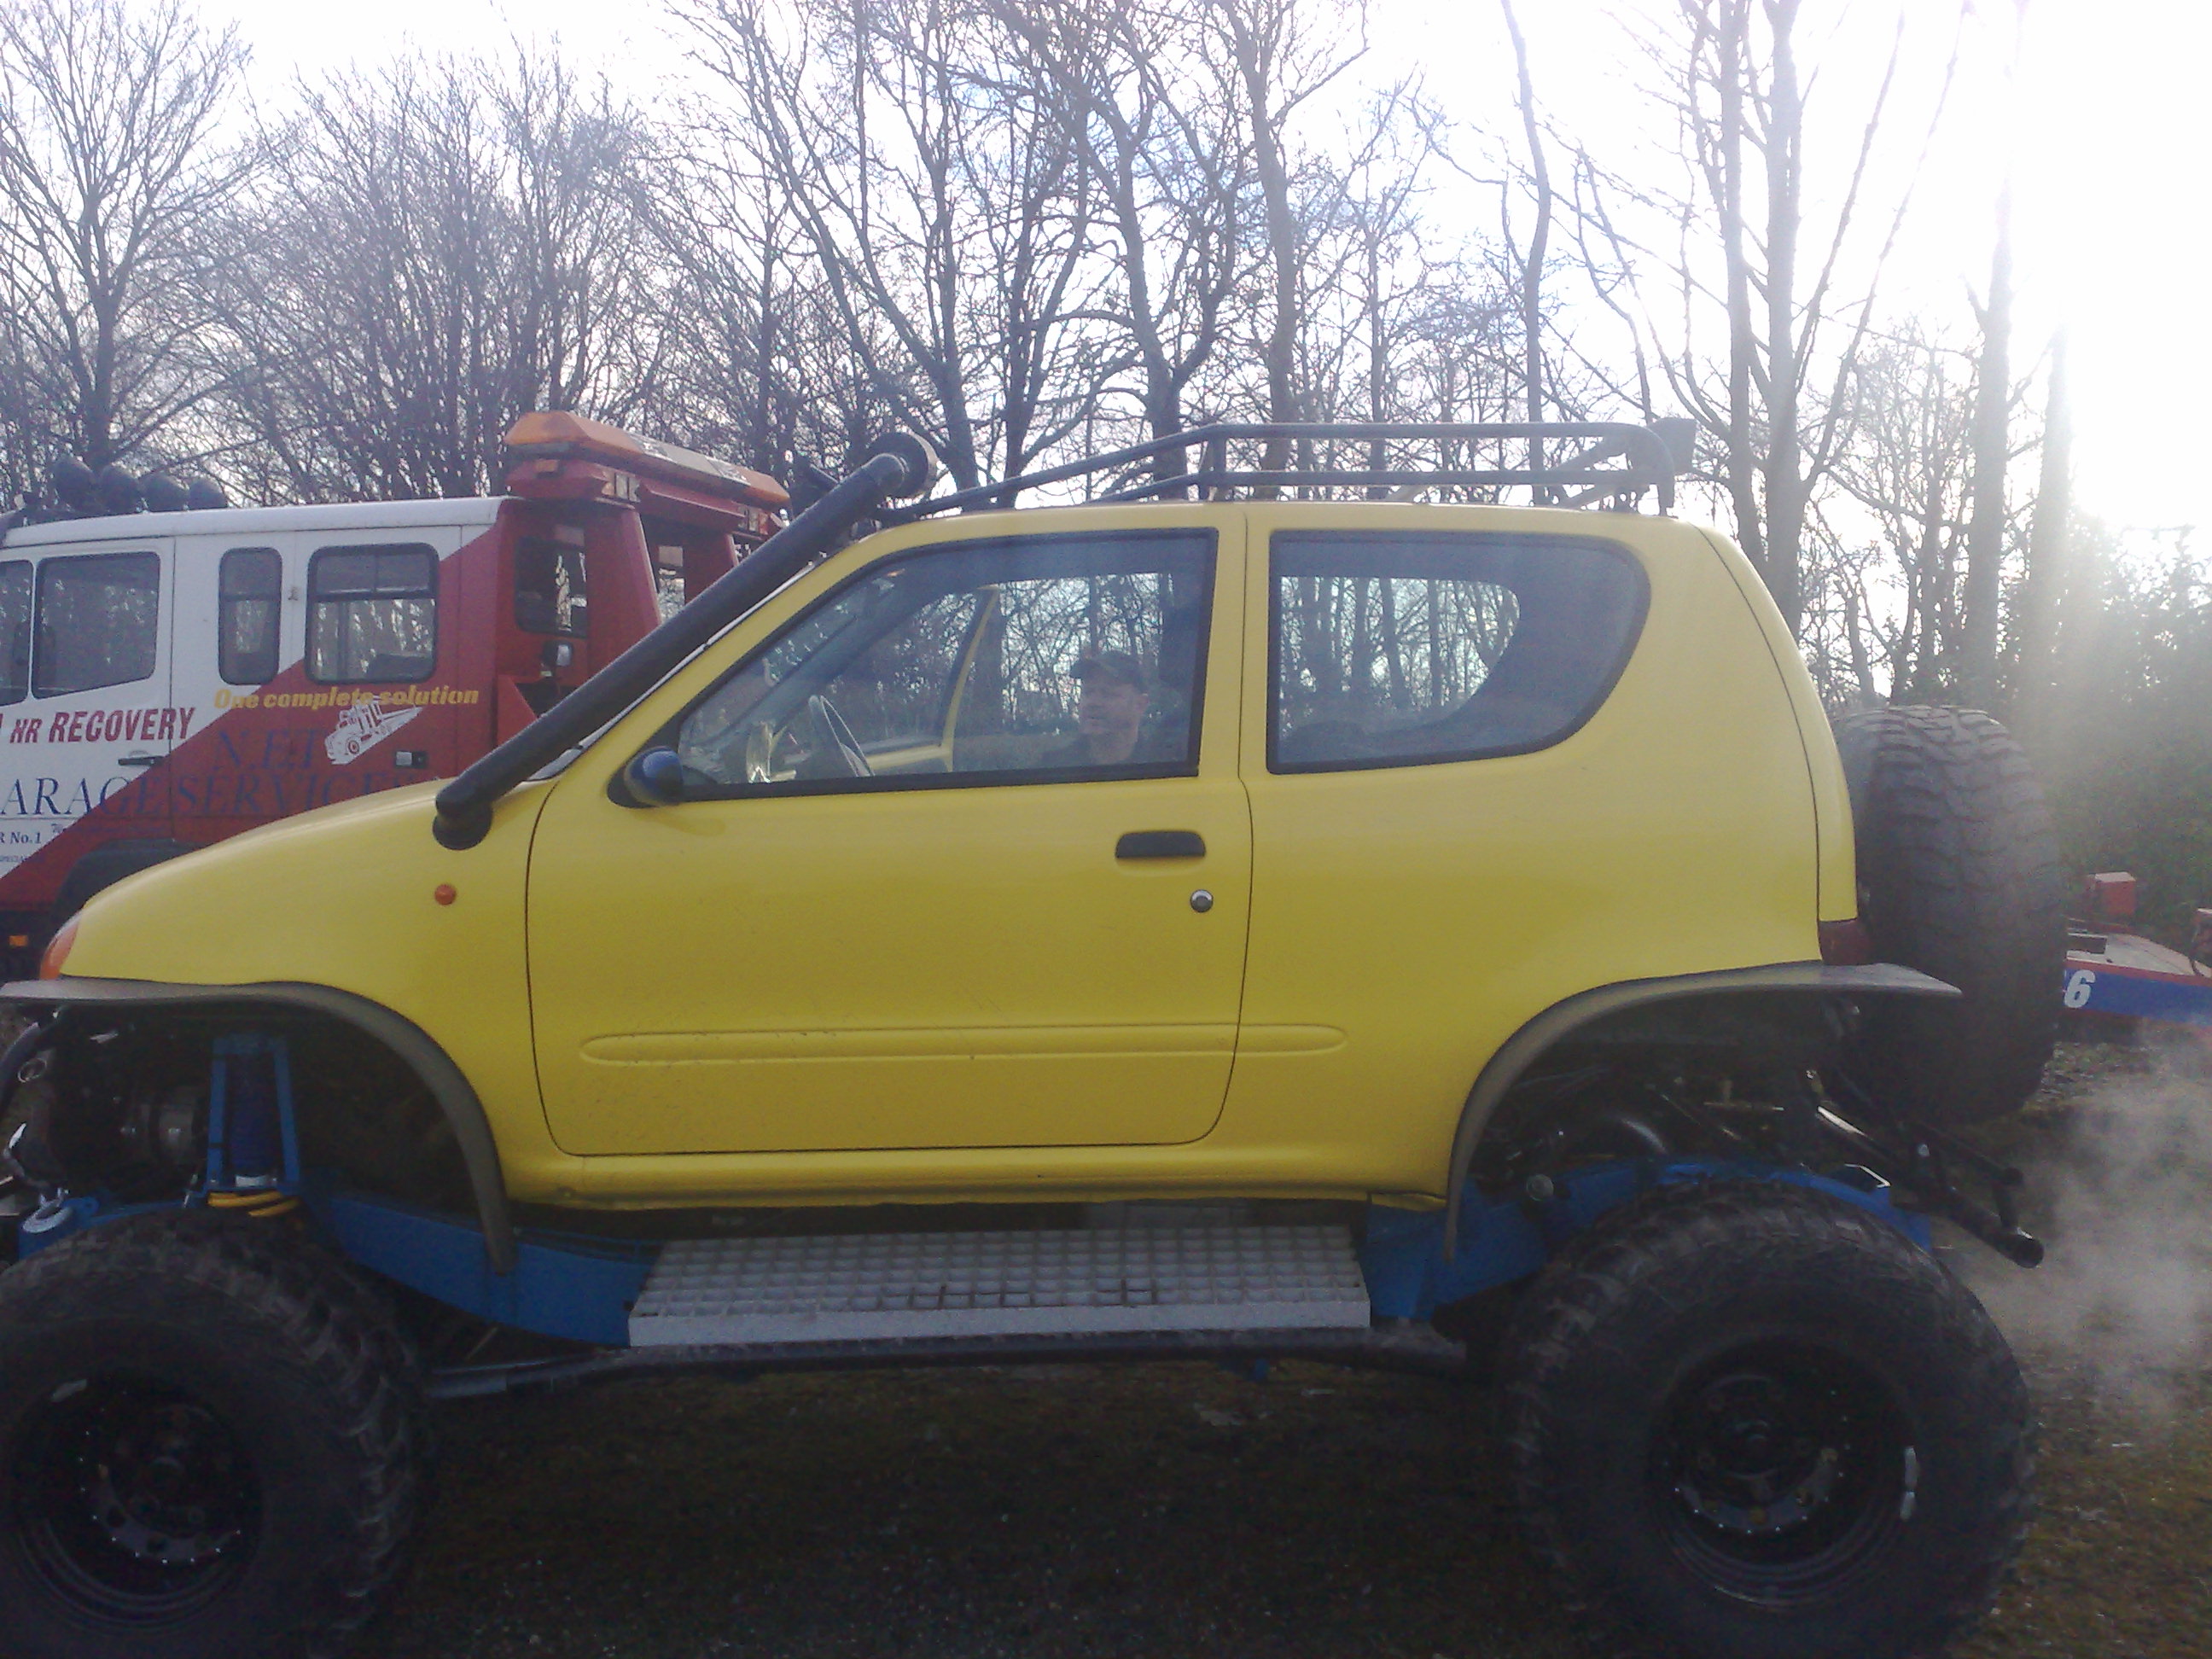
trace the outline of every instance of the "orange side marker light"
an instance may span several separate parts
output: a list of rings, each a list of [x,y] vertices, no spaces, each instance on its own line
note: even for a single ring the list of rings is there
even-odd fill
[[[80,918],[73,915],[52,937],[43,951],[39,967],[38,977],[42,980],[57,978],[62,975],[64,963],[76,937]]]

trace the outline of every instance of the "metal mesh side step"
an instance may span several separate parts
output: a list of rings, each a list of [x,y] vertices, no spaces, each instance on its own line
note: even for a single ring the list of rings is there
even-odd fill
[[[959,1335],[1354,1328],[1369,1325],[1369,1298],[1346,1227],[1222,1225],[1185,1227],[1139,1226],[1079,1231],[857,1235],[673,1242],[662,1250],[628,1322],[632,1346],[796,1343]]]

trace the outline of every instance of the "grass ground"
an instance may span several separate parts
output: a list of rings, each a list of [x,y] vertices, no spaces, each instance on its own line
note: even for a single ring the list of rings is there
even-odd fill
[[[1480,1394],[1430,1381],[1284,1364],[1261,1383],[1206,1365],[1161,1365],[636,1382],[534,1401],[461,1404],[446,1411],[444,1490],[412,1587],[370,1650],[380,1659],[694,1659],[750,1654],[786,1659],[1055,1659],[1189,1656],[1527,1659],[1583,1653],[1577,1628],[1516,1540]],[[2036,1173],[2029,1219],[2053,1234],[2053,1262],[2031,1276],[1965,1244],[1952,1254],[2014,1336],[2045,1419],[2041,1521],[1991,1620],[1958,1651],[1967,1659],[2204,1659],[2212,1644],[2212,1084],[2175,1075],[2139,1051],[2069,1046],[2043,1099],[1998,1139]]]

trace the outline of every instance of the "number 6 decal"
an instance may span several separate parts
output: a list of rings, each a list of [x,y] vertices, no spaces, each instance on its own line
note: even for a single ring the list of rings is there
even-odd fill
[[[2093,994],[2097,977],[2094,969],[2076,969],[2069,975],[2063,994],[2063,1006],[2069,1009],[2078,1009],[2087,1006]]]

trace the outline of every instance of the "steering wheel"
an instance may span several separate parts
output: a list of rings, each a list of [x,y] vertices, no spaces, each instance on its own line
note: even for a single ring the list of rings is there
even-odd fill
[[[742,781],[753,785],[767,784],[772,781],[774,752],[776,742],[776,734],[769,724],[764,721],[754,721],[747,731],[744,748]]]
[[[872,766],[848,725],[825,697],[817,694],[807,697],[804,714],[809,730],[809,755],[800,774],[810,777],[842,776],[861,778],[873,776]]]

